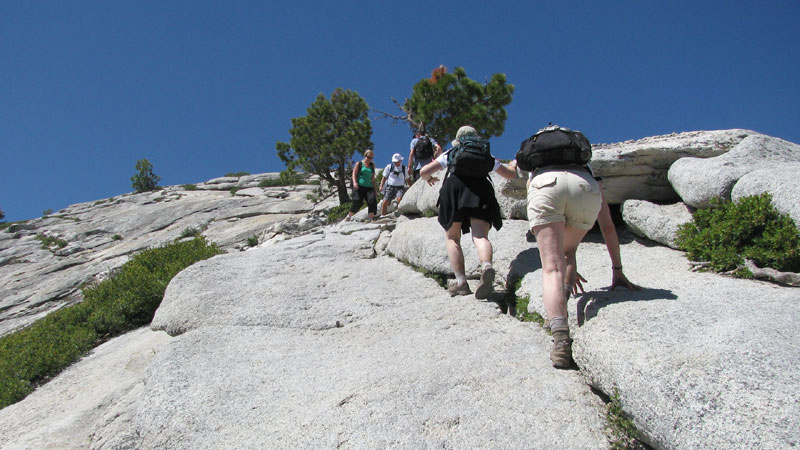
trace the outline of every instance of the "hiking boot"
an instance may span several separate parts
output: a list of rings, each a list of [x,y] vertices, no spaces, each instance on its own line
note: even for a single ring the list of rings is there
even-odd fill
[[[476,289],[475,294],[476,299],[484,299],[488,298],[491,293],[493,289],[493,283],[495,276],[495,270],[491,267],[484,269],[481,275],[479,283]]]
[[[448,291],[451,297],[458,296],[468,295],[472,294],[469,285],[465,283],[459,286],[457,283],[455,283],[449,287]]]
[[[571,366],[573,361],[571,347],[572,339],[570,338],[568,329],[560,329],[552,331],[553,339],[553,347],[550,354],[551,361],[554,367],[559,368],[567,368]]]

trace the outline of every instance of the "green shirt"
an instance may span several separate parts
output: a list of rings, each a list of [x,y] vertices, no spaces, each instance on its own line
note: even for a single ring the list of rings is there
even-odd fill
[[[364,187],[372,187],[372,180],[374,172],[374,168],[372,167],[366,166],[363,162],[359,162],[360,166],[360,170],[358,171],[357,178],[358,185]]]

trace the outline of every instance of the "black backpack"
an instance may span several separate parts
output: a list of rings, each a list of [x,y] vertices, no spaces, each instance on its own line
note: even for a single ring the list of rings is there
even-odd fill
[[[477,178],[485,178],[494,169],[495,159],[491,154],[489,142],[487,139],[477,136],[466,136],[460,139],[459,145],[450,150],[448,154],[448,172],[456,175],[460,177]]]
[[[531,171],[537,168],[552,165],[559,165],[572,164],[585,165],[591,160],[592,150],[588,139],[580,132],[557,126],[551,125],[541,130],[521,143],[520,148],[516,155],[517,166],[523,171]]]
[[[424,136],[419,137],[415,143],[414,149],[415,151],[415,158],[424,160],[432,158],[433,154],[433,145],[431,140],[428,136]]]

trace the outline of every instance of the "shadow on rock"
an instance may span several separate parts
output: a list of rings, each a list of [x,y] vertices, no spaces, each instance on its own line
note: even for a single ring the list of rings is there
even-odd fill
[[[617,291],[601,290],[591,291],[581,294],[577,301],[577,320],[578,326],[583,326],[584,323],[596,317],[601,309],[609,305],[617,303],[632,301],[671,300],[677,300],[678,297],[669,290],[663,289],[651,289],[645,288],[640,291],[635,291],[621,290]]]

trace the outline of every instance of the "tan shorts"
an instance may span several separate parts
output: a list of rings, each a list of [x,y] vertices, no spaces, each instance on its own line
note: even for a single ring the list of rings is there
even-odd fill
[[[585,230],[591,229],[596,220],[601,207],[601,197],[600,188],[596,180],[587,172],[580,170],[547,170],[538,172],[530,182],[527,193],[527,211],[530,227],[538,226],[558,222],[565,222],[567,226]]]

